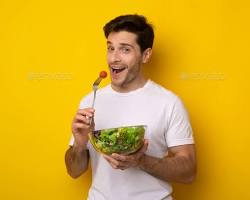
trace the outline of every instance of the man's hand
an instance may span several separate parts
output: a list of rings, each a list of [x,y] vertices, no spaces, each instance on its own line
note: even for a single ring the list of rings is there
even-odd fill
[[[88,133],[92,131],[94,127],[94,119],[93,121],[94,113],[94,109],[92,108],[86,108],[84,109],[79,109],[76,114],[73,120],[72,125],[72,131],[74,138],[74,145],[68,149],[65,155],[65,162],[67,169],[68,172],[71,177],[76,178],[78,177],[85,172],[88,168],[89,157],[89,153],[86,149],[86,145],[88,141]]]
[[[119,169],[124,170],[131,167],[136,167],[139,165],[140,161],[147,149],[148,145],[148,141],[146,140],[144,140],[144,144],[141,149],[136,152],[136,153],[129,155],[124,155],[113,153],[113,154],[109,156],[107,155],[103,155],[105,159],[109,162],[113,169]]]
[[[79,109],[76,114],[73,120],[72,125],[72,132],[74,136],[75,141],[74,146],[77,147],[81,147],[81,148],[85,147],[88,141],[88,133],[92,131],[94,127],[94,119],[93,121],[94,113],[94,109],[92,108],[87,108],[83,109]]]

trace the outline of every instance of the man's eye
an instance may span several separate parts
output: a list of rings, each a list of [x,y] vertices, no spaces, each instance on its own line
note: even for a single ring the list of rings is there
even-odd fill
[[[109,46],[107,48],[108,51],[113,51],[115,49],[113,47]]]
[[[122,48],[122,51],[125,53],[129,53],[130,51],[130,49],[128,48]]]

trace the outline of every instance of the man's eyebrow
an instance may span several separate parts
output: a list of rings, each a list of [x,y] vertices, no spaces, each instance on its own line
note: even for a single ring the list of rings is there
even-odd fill
[[[128,46],[132,48],[134,48],[134,46],[130,44],[126,43],[118,43],[122,46]],[[108,46],[109,45],[113,43],[111,41],[107,41]]]
[[[134,48],[134,46],[130,44],[126,43],[120,43],[120,45],[124,46],[128,46],[132,48]]]

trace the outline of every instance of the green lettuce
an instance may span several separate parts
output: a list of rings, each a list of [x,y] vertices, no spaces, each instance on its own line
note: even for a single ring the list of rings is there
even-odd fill
[[[119,153],[124,153],[126,154],[134,152],[140,148],[142,146],[145,130],[144,126],[130,126],[132,127],[127,127],[115,128],[103,130],[100,131],[98,137],[95,137],[95,146],[102,152],[106,154]]]

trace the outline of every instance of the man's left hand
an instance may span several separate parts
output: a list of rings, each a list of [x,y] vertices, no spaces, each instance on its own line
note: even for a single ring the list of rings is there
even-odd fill
[[[131,167],[136,167],[139,165],[140,161],[145,154],[144,153],[146,152],[148,145],[148,141],[146,140],[144,140],[144,144],[141,148],[141,149],[136,152],[136,153],[128,155],[125,155],[114,153],[111,155],[103,155],[103,156],[110,164],[114,169],[119,169],[124,170]]]

